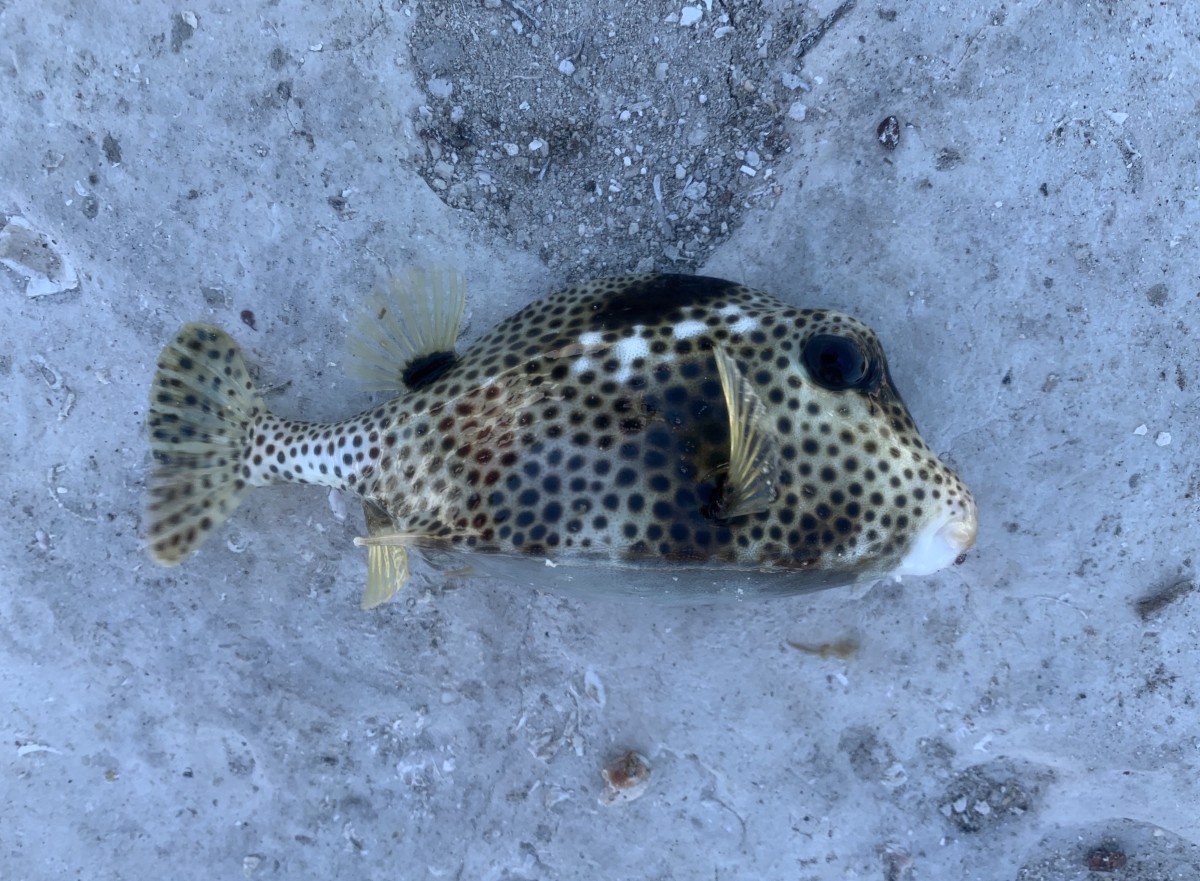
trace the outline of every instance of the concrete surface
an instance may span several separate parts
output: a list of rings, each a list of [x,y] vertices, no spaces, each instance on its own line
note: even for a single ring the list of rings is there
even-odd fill
[[[888,348],[894,376],[927,440],[960,468],[980,504],[981,540],[965,564],[934,578],[763,604],[693,608],[627,606],[430,574],[375,615],[356,608],[365,568],[356,512],[341,521],[321,492],[259,491],[213,543],[178,570],[157,569],[140,549],[145,401],[157,349],[184,320],[218,321],[244,343],[278,412],[316,420],[345,416],[370,402],[342,374],[347,316],[378,279],[409,264],[458,260],[472,283],[469,336],[564,281],[578,265],[554,257],[580,228],[558,217],[550,250],[468,207],[448,208],[419,173],[430,158],[419,111],[433,100],[415,76],[407,39],[419,14],[493,16],[479,32],[569,41],[572,10],[602,31],[604,3],[193,4],[0,1],[0,383],[6,527],[0,534],[0,877],[16,879],[266,878],[657,879],[1191,879],[1200,877],[1197,539],[1200,535],[1199,148],[1200,8],[1156,2],[858,3],[794,59],[787,41],[756,40],[781,140],[749,190],[734,164],[729,232],[672,252],[642,241],[653,266],[692,266],[762,287],[798,304],[843,307],[875,326]],[[836,6],[713,2],[667,61],[702,66],[717,27],[786,20],[802,38]],[[654,766],[645,795],[627,804],[600,805],[601,768],[631,748]],[[646,3],[643,39],[676,32],[683,4]],[[900,126],[894,150],[880,143],[876,127],[891,114]],[[795,649],[855,639],[851,653]],[[604,236],[585,230],[589,247],[604,255]]]

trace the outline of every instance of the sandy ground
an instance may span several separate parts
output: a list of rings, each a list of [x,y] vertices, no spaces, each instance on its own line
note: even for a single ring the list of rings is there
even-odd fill
[[[422,121],[446,86],[416,75],[408,42],[419,14],[489,16],[476,37],[575,42],[578,29],[621,43],[594,3],[482,2],[196,5],[0,1],[0,361],[7,526],[0,534],[0,877],[15,879],[255,878],[662,879],[1193,879],[1200,876],[1199,591],[1193,590],[1200,514],[1200,274],[1198,263],[1200,8],[1159,2],[857,3],[797,60],[787,52],[835,6],[712,2],[680,43],[683,7],[648,4],[637,38],[676,41],[629,64],[649,79],[704,65],[717,30],[790,21],[789,40],[743,40],[775,130],[774,150],[728,142],[718,117],[696,163],[727,188],[728,230],[658,216],[621,241],[650,266],[695,268],[759,286],[797,304],[840,307],[872,324],[886,343],[894,376],[928,442],[959,467],[980,503],[980,544],[965,563],[937,577],[774,602],[703,608],[636,606],[427,574],[393,604],[370,615],[357,609],[365,562],[349,541],[363,529],[355,511],[341,521],[323,493],[292,488],[258,492],[215,541],[178,570],[151,564],[140,542],[147,388],[159,346],[186,319],[223,323],[247,347],[278,412],[315,420],[345,416],[370,402],[342,373],[348,317],[378,280],[412,264],[457,261],[471,281],[469,336],[578,273],[571,237],[608,265],[605,236],[565,215],[515,229],[471,198],[479,178],[450,167],[441,188]],[[602,767],[628,749],[654,766],[645,795],[625,805],[600,805]],[[572,62],[619,120],[620,100],[583,50]],[[663,154],[655,159],[678,209],[699,194]],[[678,245],[641,235],[677,223],[698,237]],[[856,639],[849,657],[795,648]],[[876,129],[893,114],[900,140],[888,150]],[[682,79],[675,114],[699,111]],[[536,159],[525,170],[512,186],[539,186]]]

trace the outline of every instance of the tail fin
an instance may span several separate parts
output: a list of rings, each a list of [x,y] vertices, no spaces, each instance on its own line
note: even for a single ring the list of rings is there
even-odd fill
[[[255,418],[265,410],[235,342],[227,333],[211,325],[189,324],[180,329],[173,340],[162,351],[150,398],[148,425],[153,462],[149,485],[147,534],[151,555],[163,565],[178,565],[232,514],[250,487],[241,470],[252,441]]]

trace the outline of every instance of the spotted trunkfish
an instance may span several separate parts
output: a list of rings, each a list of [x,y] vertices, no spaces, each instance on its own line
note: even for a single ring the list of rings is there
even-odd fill
[[[344,421],[325,424],[284,419],[267,410],[233,338],[215,326],[188,323],[161,352],[151,394],[148,422],[153,462],[149,483],[148,544],[154,559],[169,566],[182,562],[228,518],[251,488],[287,482],[337,488],[360,496],[365,514],[368,579],[362,602],[368,608],[390,599],[409,576],[409,551],[546,587],[703,601],[714,596],[786,595],[880,578],[931,574],[960,558],[976,541],[976,506],[965,484],[926,446],[893,383],[878,337],[862,322],[831,310],[796,308],[760,291],[717,278],[654,273],[575,284],[517,311],[460,354],[454,351],[467,291],[458,272],[417,270],[373,298],[356,323],[355,351],[368,386],[398,390],[398,397]]]

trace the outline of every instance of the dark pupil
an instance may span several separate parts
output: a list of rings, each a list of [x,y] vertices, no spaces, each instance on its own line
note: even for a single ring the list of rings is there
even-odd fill
[[[850,341],[840,337],[822,335],[812,339],[807,347],[808,365],[816,380],[821,384],[832,389],[842,389],[859,386],[863,383],[866,372],[866,364],[858,348]]]

